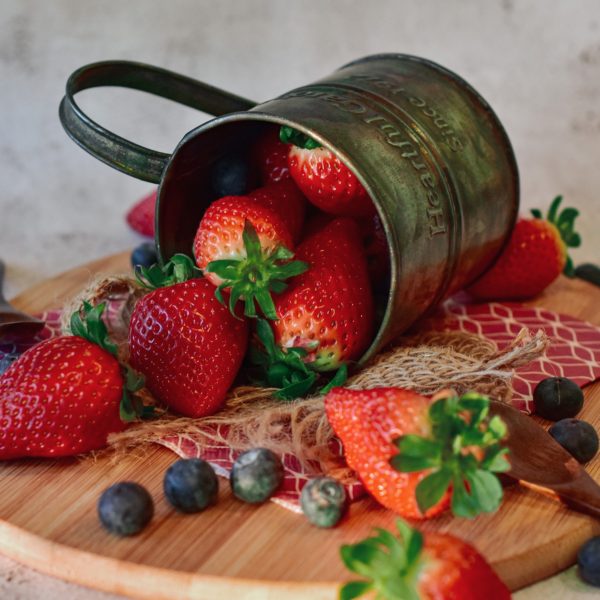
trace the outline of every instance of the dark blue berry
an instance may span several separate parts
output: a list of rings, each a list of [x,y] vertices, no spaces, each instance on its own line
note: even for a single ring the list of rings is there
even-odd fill
[[[599,441],[597,432],[592,425],[584,421],[572,418],[568,418],[559,421],[550,427],[549,432],[559,444],[565,448],[575,459],[581,463],[587,462],[595,456],[599,447]]]
[[[139,266],[146,267],[150,267],[158,261],[158,259],[155,244],[152,242],[144,242],[138,246],[132,251],[130,259],[133,267]]]
[[[597,286],[600,286],[600,267],[596,265],[588,263],[585,263],[575,268],[575,273],[576,277],[583,279]]]
[[[249,167],[247,161],[239,155],[235,154],[231,154],[223,157],[216,162],[212,171],[212,184],[213,190],[217,197],[243,195],[248,191],[249,173]]]
[[[575,382],[563,377],[550,377],[539,382],[534,391],[533,397],[536,414],[546,419],[555,421],[576,416],[582,408],[584,399],[582,390]]]
[[[233,493],[237,498],[249,503],[260,503],[266,501],[280,486],[283,480],[283,467],[279,458],[270,450],[263,448],[255,448],[245,452],[236,459],[231,471],[230,482]]]
[[[218,479],[212,467],[204,460],[193,458],[193,459],[180,459],[170,466],[165,475],[163,485],[165,496],[172,506],[180,512],[189,513],[199,512],[216,502],[219,486]]]
[[[600,587],[600,535],[587,541],[580,549],[578,553],[578,562],[580,575],[589,584]]]
[[[130,536],[138,533],[151,521],[154,511],[153,501],[147,490],[139,484],[131,482],[120,482],[106,489],[101,496],[98,503],[98,515],[102,524],[109,532],[119,536]]]
[[[344,488],[337,480],[327,477],[318,477],[306,483],[302,490],[300,501],[303,512],[310,522],[318,527],[325,528],[334,527],[342,517],[346,507],[346,494]]]
[[[18,357],[19,355],[15,353],[11,353],[11,352],[4,354],[0,350],[0,375],[2,375],[12,364]]]

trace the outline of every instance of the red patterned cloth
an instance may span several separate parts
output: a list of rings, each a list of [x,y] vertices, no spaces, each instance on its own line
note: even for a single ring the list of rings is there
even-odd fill
[[[566,376],[582,386],[600,378],[600,328],[572,317],[539,308],[531,308],[515,303],[499,303],[471,304],[449,300],[432,321],[432,326],[438,330],[458,330],[477,334],[492,340],[501,348],[510,343],[523,327],[536,331],[542,328],[551,339],[550,349],[545,357],[517,370],[513,383],[515,392],[514,403],[523,410],[530,411],[532,391],[538,381],[549,376]],[[173,436],[163,439],[160,443],[182,457],[200,457],[210,462],[219,475],[227,477],[236,454],[229,448],[222,446],[201,446],[188,436]],[[283,459],[286,473],[283,487],[272,501],[299,513],[298,499],[302,488],[308,479],[295,457],[286,455]],[[47,321],[47,326],[34,340],[22,345],[0,345],[0,366],[9,356],[21,353],[36,343],[60,333],[60,312],[53,311],[40,315]],[[346,487],[351,502],[365,493],[361,483]],[[114,312],[109,310],[109,320]]]

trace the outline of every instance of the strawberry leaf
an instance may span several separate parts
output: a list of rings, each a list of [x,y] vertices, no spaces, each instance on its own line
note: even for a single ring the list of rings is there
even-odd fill
[[[563,199],[562,195],[560,195],[555,197],[550,206],[546,219],[551,223],[556,223],[556,217],[558,213],[559,207]]]
[[[236,305],[239,300],[243,300],[245,316],[251,318],[258,317],[256,304],[265,317],[271,320],[278,319],[275,305],[271,293],[279,294],[287,288],[286,280],[308,270],[308,265],[301,261],[291,261],[293,254],[290,250],[280,246],[272,254],[266,254],[261,247],[260,239],[252,223],[246,219],[242,236],[246,254],[244,258],[211,261],[206,268],[206,272],[213,273],[224,281],[215,289],[215,296],[224,306],[223,290],[229,290],[229,310],[236,317]]]
[[[295,399],[306,395],[313,390],[316,383],[321,375],[313,369],[310,362],[305,362],[309,349],[313,349],[311,344],[306,348],[300,347],[282,348],[276,343],[271,325],[264,319],[256,319],[256,333],[260,346],[252,344],[250,348],[249,357],[252,364],[260,368],[264,378],[256,383],[279,389],[274,393],[274,397],[285,400]],[[342,385],[347,377],[347,365],[342,365],[329,382],[318,392],[324,394],[334,387]]]
[[[572,278],[575,277],[575,270],[573,262],[570,256],[567,255],[565,266],[563,270],[563,274],[568,277]]]
[[[452,513],[456,516],[466,518],[473,518],[478,515],[480,511],[473,496],[471,496],[465,486],[465,482],[461,477],[457,476],[454,480],[453,484],[453,489],[451,501],[451,507]]]
[[[72,334],[83,338],[95,344],[116,357],[118,352],[117,346],[110,339],[107,328],[102,318],[103,313],[106,307],[106,303],[101,303],[96,306],[92,306],[89,302],[84,301],[79,311],[74,312],[71,316],[70,323],[70,327]]]
[[[467,474],[470,490],[476,504],[482,512],[493,512],[499,505],[501,501],[503,493],[502,487],[498,479],[493,473],[480,469],[476,469],[475,471]]]
[[[310,372],[303,378],[296,382],[290,383],[282,387],[276,392],[273,394],[275,398],[286,400],[293,400],[305,396],[312,388],[317,378],[316,373]]]
[[[432,403],[427,411],[432,433],[428,436],[410,435],[399,436],[394,442],[399,452],[389,460],[392,467],[401,472],[428,472],[416,487],[415,494],[419,509],[424,512],[439,502],[448,489],[452,490],[452,510],[456,516],[472,517],[482,512],[490,512],[497,509],[502,499],[502,488],[495,473],[507,470],[509,466],[506,460],[507,449],[502,447],[500,442],[507,434],[506,426],[499,416],[489,417],[489,398],[475,393],[467,393],[459,398],[455,396],[442,398]]]
[[[420,481],[416,488],[415,493],[418,506],[421,513],[425,514],[427,510],[439,502],[447,490],[452,480],[452,471],[443,468],[435,471]]]
[[[339,600],[352,600],[361,596],[367,593],[372,589],[372,584],[366,581],[353,581],[345,583],[341,588],[339,595]]]
[[[125,386],[124,385],[120,406],[120,417],[121,421],[126,422],[132,422],[137,418],[137,414],[133,406],[132,399]]]
[[[202,277],[202,273],[195,265],[193,260],[189,256],[182,254],[175,254],[168,262],[163,265],[156,263],[150,267],[135,266],[135,275],[139,284],[146,289],[153,290],[161,287],[165,287],[186,281],[190,279]]]
[[[317,141],[303,133],[289,126],[282,126],[280,130],[280,139],[283,143],[292,144],[298,147],[311,150],[322,146]]]
[[[334,375],[326,385],[319,389],[319,394],[324,395],[336,387],[342,386],[346,381],[348,377],[348,371],[347,366],[344,362],[338,369]]]
[[[541,211],[538,209],[531,209],[531,213],[534,218],[539,219],[543,219],[543,215]]]
[[[575,220],[579,214],[578,210],[574,208],[566,208],[559,213],[560,205],[562,201],[562,196],[557,196],[553,201],[549,209],[547,216],[547,221],[554,225],[558,231],[566,248],[573,248],[581,246],[581,236],[574,230],[575,224]],[[566,262],[562,273],[569,277],[574,277],[574,269],[572,260],[566,252]]]
[[[361,541],[353,545],[343,545],[340,549],[340,555],[343,562],[349,570],[361,576],[366,580],[346,583],[340,590],[340,598],[348,599],[355,598],[369,592],[374,592],[374,598],[393,600],[420,600],[417,585],[421,564],[421,556],[423,544],[422,534],[399,519],[397,525],[399,537],[383,529],[376,529],[377,535]]]

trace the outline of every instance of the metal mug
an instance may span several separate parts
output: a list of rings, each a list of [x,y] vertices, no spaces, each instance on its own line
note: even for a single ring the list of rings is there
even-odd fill
[[[111,166],[137,178],[159,184],[156,214],[156,243],[162,261],[179,252],[190,253],[195,232],[204,211],[213,200],[210,183],[211,166],[225,154],[247,148],[268,125],[288,125],[309,135],[340,157],[368,191],[380,215],[388,241],[390,256],[390,285],[377,334],[360,362],[370,357],[452,293],[472,282],[493,262],[508,239],[518,213],[518,171],[512,147],[502,125],[486,101],[462,78],[429,60],[403,54],[381,54],[354,61],[325,78],[259,104],[186,77],[156,67],[124,61],[101,62],[82,67],[70,76],[60,108],[61,122],[70,137],[91,154]],[[187,133],[171,155],[141,147],[106,130],[87,117],[74,101],[73,94],[87,88],[109,85],[144,90],[218,116]]]

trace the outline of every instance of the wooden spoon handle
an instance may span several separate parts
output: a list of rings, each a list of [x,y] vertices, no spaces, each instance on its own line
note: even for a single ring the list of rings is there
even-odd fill
[[[539,493],[558,499],[570,508],[577,511],[591,516],[600,519],[600,487],[584,472],[583,476],[579,477],[568,483],[563,484],[550,487],[544,487],[524,481],[520,481],[521,484]]]

